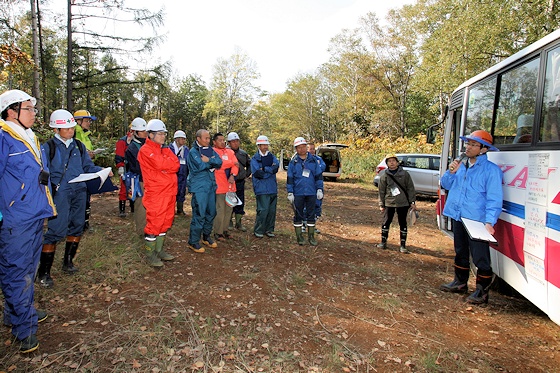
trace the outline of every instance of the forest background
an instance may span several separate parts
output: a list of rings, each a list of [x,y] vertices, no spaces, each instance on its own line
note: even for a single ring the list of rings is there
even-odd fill
[[[289,79],[283,92],[271,93],[256,85],[259,75],[257,63],[241,49],[216,61],[210,81],[205,83],[200,75],[176,76],[171,62],[153,65],[139,57],[157,54],[165,13],[136,8],[131,0],[67,0],[67,9],[54,9],[50,0],[1,0],[0,5],[0,90],[21,89],[39,98],[39,113],[35,129],[44,141],[52,135],[48,123],[49,113],[58,108],[87,109],[99,118],[92,126],[94,147],[113,149],[115,141],[126,133],[133,117],[160,118],[165,122],[171,135],[177,129],[185,130],[190,145],[198,128],[207,128],[212,132],[239,132],[244,147],[251,155],[255,150],[254,139],[262,133],[269,137],[277,154],[283,149],[291,152],[293,137],[302,136],[316,142],[341,142],[352,146],[345,150],[345,172],[354,177],[371,181],[373,169],[387,152],[439,152],[440,140],[428,145],[425,134],[428,128],[442,121],[449,96],[459,84],[558,28],[560,20],[559,4],[553,0],[422,0],[390,11],[383,21],[374,13],[363,14],[353,29],[345,29],[332,38],[328,50],[330,57],[313,72],[299,74]],[[113,155],[109,150],[95,160],[100,165],[113,166]],[[114,22],[114,27],[98,31],[93,25],[100,20]],[[121,32],[142,25],[139,32]],[[134,66],[149,66],[140,70]]]

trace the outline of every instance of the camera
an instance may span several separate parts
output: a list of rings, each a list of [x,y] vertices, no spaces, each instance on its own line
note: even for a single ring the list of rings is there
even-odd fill
[[[47,185],[49,184],[49,180],[50,174],[48,171],[42,170],[41,171],[39,175],[39,183],[42,185]]]

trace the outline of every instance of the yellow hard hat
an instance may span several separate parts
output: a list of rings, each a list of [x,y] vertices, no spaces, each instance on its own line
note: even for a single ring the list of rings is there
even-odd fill
[[[96,117],[91,115],[89,111],[85,110],[77,110],[73,115],[75,119],[90,118],[91,120],[95,120],[98,118]]]

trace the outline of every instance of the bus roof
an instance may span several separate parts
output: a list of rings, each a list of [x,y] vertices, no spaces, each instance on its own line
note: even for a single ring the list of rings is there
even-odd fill
[[[560,28],[544,37],[532,44],[528,46],[504,60],[484,71],[462,83],[458,88],[454,90],[452,95],[456,92],[468,86],[489,76],[503,68],[527,55],[528,55],[559,38],[560,38]]]

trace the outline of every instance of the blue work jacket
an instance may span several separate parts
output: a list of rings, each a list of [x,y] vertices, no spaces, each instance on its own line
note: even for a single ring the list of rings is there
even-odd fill
[[[308,196],[315,195],[318,189],[323,189],[323,179],[322,175],[321,162],[320,158],[308,152],[305,159],[301,159],[297,153],[290,162],[288,166],[287,177],[287,192],[292,193],[297,196]]]
[[[263,167],[261,154],[258,151],[252,158],[250,163],[251,167],[251,172],[253,176],[253,187],[255,195],[278,194],[276,175],[279,169],[279,161],[272,153],[268,153],[272,156],[272,165]]]
[[[7,125],[4,121],[0,120],[0,211],[3,216],[3,227],[8,228],[20,225],[23,222],[51,217],[56,214],[55,206],[50,192],[47,186],[39,183],[39,176],[42,169],[48,170],[48,166],[44,164],[46,156],[35,137],[35,146],[41,153],[40,158],[32,148],[20,135]]]
[[[188,154],[187,162],[189,173],[187,179],[187,186],[189,193],[206,192],[211,193],[215,193],[217,186],[213,170],[220,168],[222,164],[222,159],[210,146],[209,148],[212,152],[209,162],[203,162],[201,158],[200,148],[196,140],[193,144],[191,149]]]
[[[502,211],[503,197],[502,183],[503,173],[501,169],[495,164],[488,160],[487,155],[485,154],[477,157],[476,162],[467,168],[464,163],[461,163],[456,173],[452,174],[449,170],[445,172],[440,181],[441,185],[444,189],[448,190],[448,194],[443,213],[446,216],[458,221],[463,217],[484,223],[489,223],[495,225]]]

